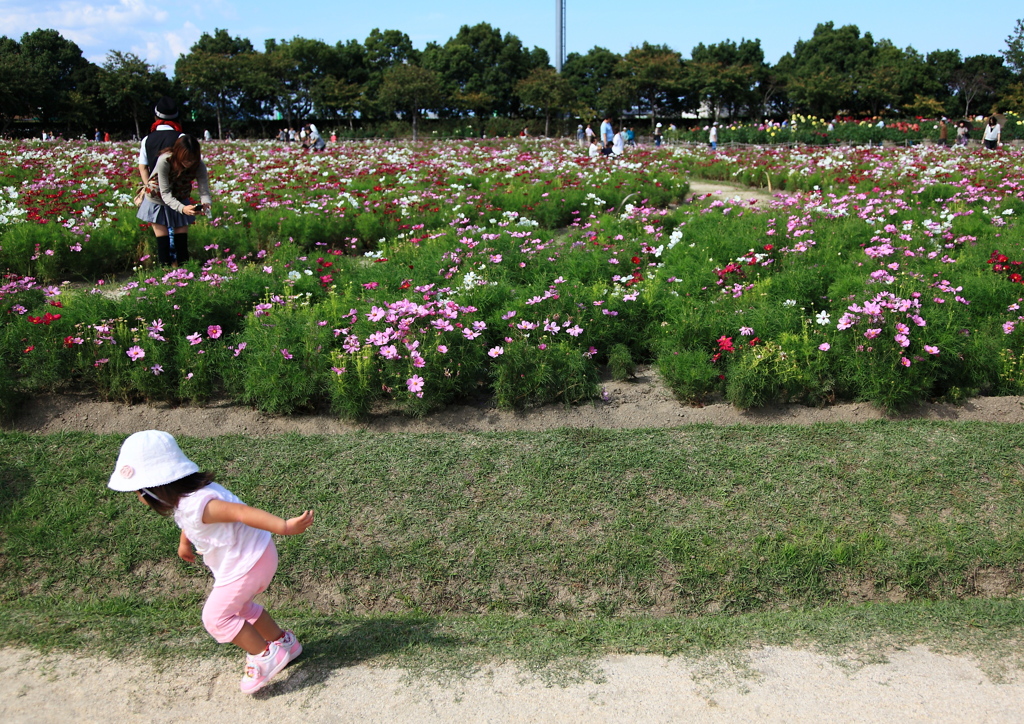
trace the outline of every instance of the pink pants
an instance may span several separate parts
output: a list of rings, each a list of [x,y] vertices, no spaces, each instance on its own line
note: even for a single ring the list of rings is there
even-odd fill
[[[205,628],[218,643],[230,643],[240,632],[246,622],[255,623],[265,609],[253,601],[255,596],[266,590],[276,571],[279,556],[272,540],[255,566],[239,579],[231,583],[213,588],[203,608],[202,618]]]

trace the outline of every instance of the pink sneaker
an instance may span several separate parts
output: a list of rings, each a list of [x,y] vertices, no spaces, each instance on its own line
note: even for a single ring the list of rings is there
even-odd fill
[[[292,631],[286,630],[282,636],[276,642],[287,651],[287,658],[288,662],[292,661],[302,653],[303,649],[302,645],[297,639]]]
[[[269,683],[270,679],[282,670],[290,660],[286,649],[277,642],[271,642],[266,651],[258,655],[247,655],[246,660],[245,674],[241,681],[240,686],[242,693],[251,694],[261,689]]]

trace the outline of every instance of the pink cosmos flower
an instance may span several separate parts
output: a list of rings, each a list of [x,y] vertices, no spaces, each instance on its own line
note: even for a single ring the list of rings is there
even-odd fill
[[[241,352],[247,347],[247,343],[243,341],[244,342],[240,342],[234,352],[234,357],[238,357]]]
[[[939,348],[931,345],[924,345],[924,350],[928,353],[934,355],[938,355],[940,352]]]
[[[900,363],[902,366],[907,367],[911,366],[911,364],[910,360],[905,357],[901,357]]]
[[[828,351],[830,348],[830,344],[828,343],[823,343],[817,348],[821,351]]]
[[[488,351],[488,355],[493,358],[497,358],[497,357],[502,355],[504,352],[503,347],[497,346],[492,348]]]
[[[418,393],[422,391],[425,379],[417,375],[413,375],[412,377],[406,380],[408,391]]]
[[[126,350],[127,356],[134,361],[144,358],[146,353],[142,348],[136,345]]]
[[[284,359],[288,360],[293,359],[293,356],[286,347],[280,350],[280,351]]]
[[[207,333],[210,339],[218,339],[222,334],[222,328],[218,325],[212,325],[207,328]]]
[[[439,353],[444,354],[448,353],[448,348],[447,346],[442,344],[443,345],[438,345],[437,349]]]
[[[193,334],[186,337],[192,346],[200,344],[202,340],[201,333],[198,332]]]
[[[872,329],[868,329],[863,335],[868,339],[874,339],[880,334],[881,330],[880,328],[874,328]]]
[[[1011,334],[1015,329],[1016,321],[1008,321],[1002,324],[1002,328],[1005,334]]]
[[[153,364],[150,370],[154,376],[159,376],[163,371],[163,367],[159,364]]]

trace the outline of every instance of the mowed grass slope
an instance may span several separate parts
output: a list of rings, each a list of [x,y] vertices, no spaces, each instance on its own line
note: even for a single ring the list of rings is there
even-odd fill
[[[353,659],[389,651],[477,649],[493,656],[550,655],[612,650],[672,651],[756,639],[834,639],[892,631],[981,629],[1018,637],[1024,620],[1024,470],[1019,461],[1024,432],[1019,426],[981,423],[876,422],[798,427],[697,427],[655,431],[559,430],[544,433],[287,435],[273,438],[180,438],[184,451],[248,503],[286,517],[312,506],[318,521],[304,536],[277,539],[282,562],[266,603],[314,637],[313,654]],[[1,434],[0,443],[0,643],[104,647],[209,644],[198,617],[210,574],[176,559],[177,528],[128,495],[105,488],[123,436]]]

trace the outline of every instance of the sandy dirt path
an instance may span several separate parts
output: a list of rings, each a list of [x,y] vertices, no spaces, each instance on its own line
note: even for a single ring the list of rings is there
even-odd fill
[[[249,698],[237,691],[239,674],[228,660],[189,661],[184,657],[159,671],[142,662],[102,660],[64,655],[49,656],[18,649],[3,649],[0,662],[0,720],[8,724],[119,722],[190,722],[216,724],[263,721],[278,724],[336,722],[745,722],[1022,722],[1024,679],[1019,673],[994,681],[971,659],[937,654],[918,647],[890,654],[886,663],[861,664],[800,650],[773,648],[754,649],[727,666],[657,656],[622,656],[600,659],[598,680],[561,686],[547,684],[504,664],[447,682],[412,676],[405,671],[364,665],[318,671],[297,661],[264,690]]]

